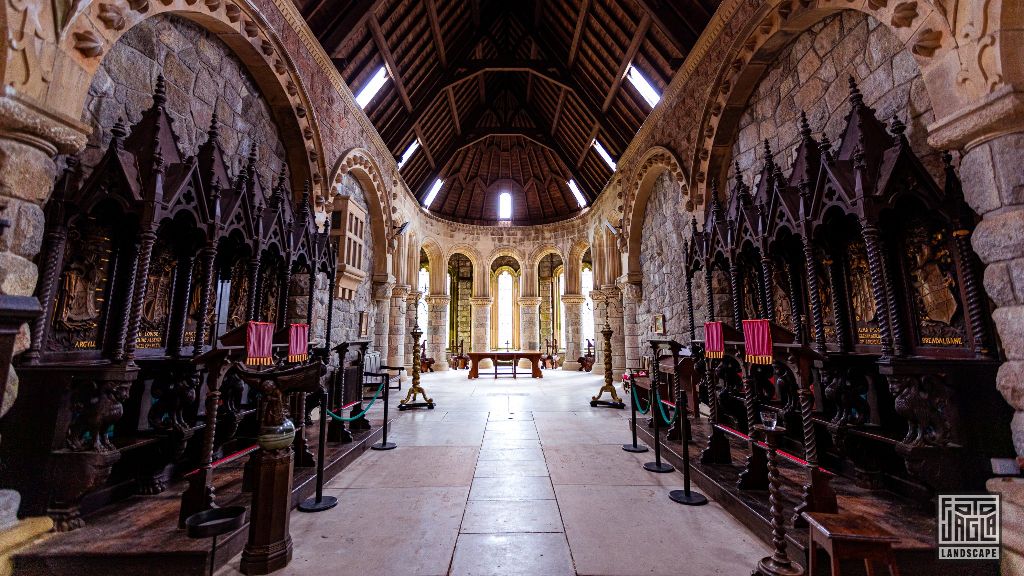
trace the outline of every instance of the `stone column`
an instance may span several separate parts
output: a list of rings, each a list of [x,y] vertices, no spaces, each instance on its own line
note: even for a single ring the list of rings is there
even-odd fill
[[[523,297],[519,299],[520,311],[520,328],[521,332],[520,341],[520,345],[523,350],[534,351],[541,350],[540,333],[540,324],[539,309],[541,302],[541,297]]]
[[[578,371],[580,367],[578,359],[582,354],[581,348],[582,330],[581,321],[582,307],[586,299],[582,294],[564,294],[561,298],[565,315],[563,320],[565,324],[565,355],[562,370]]]
[[[392,291],[388,348],[389,353],[386,364],[392,366],[405,366],[405,343],[407,339],[406,322],[407,299],[410,292],[410,285],[396,285]],[[404,374],[403,379],[408,376]]]
[[[373,288],[373,296],[375,311],[374,348],[381,353],[382,364],[388,360],[390,328],[391,296],[395,284],[391,282],[383,283],[374,283]]]
[[[33,260],[41,249],[44,227],[43,206],[51,195],[56,174],[56,166],[53,159],[58,153],[71,153],[85,147],[86,133],[79,131],[85,126],[68,124],[68,120],[50,115],[35,105],[26,105],[19,100],[15,92],[0,97],[0,220],[7,220],[8,226],[0,235],[0,294],[12,296],[33,296],[40,272]],[[2,388],[5,397],[0,398],[0,416],[14,403],[18,388],[18,377],[12,366],[7,374],[0,374],[7,382]],[[13,354],[18,355],[27,349],[30,342],[30,328],[25,324],[15,342]]]
[[[619,288],[613,286],[604,289],[606,308],[606,318],[613,331],[612,340],[612,361],[613,379],[618,380],[625,371],[626,364],[625,351],[624,311],[622,294]]]
[[[1014,444],[1019,456],[1024,457],[1024,287],[1024,197],[1020,192],[1024,187],[1024,172],[1019,168],[1024,160],[1024,132],[995,138],[967,150],[962,157],[960,170],[966,200],[982,217],[971,238],[973,248],[985,264],[984,286],[997,308],[992,314],[1007,360],[999,369],[996,385],[1015,412],[1011,425]]]
[[[448,325],[450,296],[442,294],[432,294],[426,297],[426,301],[428,308],[428,326],[420,328],[426,330],[427,354],[435,360],[433,367],[435,371],[444,371],[449,369],[446,352],[448,336]]]
[[[594,323],[593,332],[595,336],[594,348],[595,354],[595,367],[599,366],[603,366],[604,356],[602,337],[600,333],[604,326],[605,322],[605,316],[606,296],[604,292],[599,289],[594,289],[589,295],[594,307],[593,319]],[[585,341],[581,340],[581,355],[585,347]],[[618,334],[613,334],[613,347],[615,338]]]
[[[486,297],[475,297],[471,298],[471,314],[472,320],[471,339],[472,351],[485,351],[489,349],[490,333],[490,322],[491,306],[493,302],[493,298],[488,296]]]
[[[638,321],[638,310],[642,295],[642,291],[640,285],[629,283],[621,284],[622,295],[623,325],[625,367],[635,367],[640,366],[641,344],[639,339],[640,327]],[[613,360],[613,371],[614,369],[614,358]]]
[[[405,341],[407,344],[404,348],[404,356],[403,365],[410,376],[412,374],[413,356],[413,349],[414,345],[411,333],[417,323],[417,319],[419,300],[422,296],[422,292],[418,291],[410,291],[407,296],[405,304],[406,308],[405,323]],[[420,326],[421,331],[426,332],[426,326]]]

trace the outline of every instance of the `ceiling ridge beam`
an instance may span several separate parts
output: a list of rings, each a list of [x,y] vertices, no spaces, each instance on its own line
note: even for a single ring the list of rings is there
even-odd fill
[[[636,30],[619,66],[615,77],[601,108],[602,113],[607,113],[617,94],[626,75],[628,68],[639,50],[640,46],[645,39],[651,23],[651,17],[650,12],[645,12]]]

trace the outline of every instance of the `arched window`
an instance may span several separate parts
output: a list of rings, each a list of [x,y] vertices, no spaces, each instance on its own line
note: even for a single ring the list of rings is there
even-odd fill
[[[422,266],[419,272],[419,288],[423,295],[420,300],[417,306],[417,320],[422,331],[426,330],[428,318],[428,310],[425,296],[430,293],[429,288],[429,284],[430,276],[429,271],[426,266]]]
[[[511,194],[507,192],[502,192],[499,197],[499,219],[511,219],[512,215],[512,199]]]
[[[595,337],[594,314],[594,303],[589,294],[593,289],[593,269],[585,263],[581,272],[581,290],[585,298],[585,303],[583,308],[581,321],[582,325],[583,346],[587,340],[595,340],[595,347],[597,344]]]
[[[513,313],[514,309],[514,277],[506,270],[500,273],[497,278],[498,292],[498,327],[497,336],[499,348],[512,348],[514,340],[514,317]]]

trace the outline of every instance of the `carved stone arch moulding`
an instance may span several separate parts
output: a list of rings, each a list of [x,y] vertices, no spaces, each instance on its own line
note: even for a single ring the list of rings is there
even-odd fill
[[[507,246],[494,248],[487,258],[487,268],[490,269],[496,259],[503,256],[508,256],[514,258],[519,265],[521,272],[526,265],[526,260],[520,251],[513,247]]]
[[[358,180],[364,194],[369,217],[374,259],[374,274],[385,274],[389,273],[388,254],[392,252],[395,244],[394,223],[391,210],[390,197],[384,178],[376,162],[364,148],[354,148],[345,152],[334,165],[329,193],[332,198],[338,193],[337,189],[344,175],[350,173]]]
[[[567,261],[561,249],[553,244],[544,244],[533,251],[524,265],[529,267],[533,270],[536,270],[543,258],[550,254],[555,254],[562,260],[563,264]]]
[[[957,38],[952,34],[945,10],[928,0],[769,0],[743,23],[736,23],[741,29],[732,35],[726,29],[717,42],[729,45],[719,47],[726,54],[704,100],[703,113],[692,147],[690,165],[694,167],[690,175],[689,190],[703,198],[709,193],[711,180],[724,179],[731,156],[731,144],[747,100],[774,57],[787,48],[792,40],[825,18],[845,10],[855,10],[872,16],[888,28],[913,56],[919,67],[937,116],[941,117],[955,110],[970,97],[952,81],[960,67],[956,57]]]
[[[639,272],[640,247],[643,222],[647,204],[656,179],[664,172],[670,173],[674,181],[680,188],[680,194],[684,198],[683,209],[692,212],[702,203],[703,199],[690,195],[686,175],[675,155],[669,150],[660,146],[654,146],[644,154],[634,170],[628,186],[621,235],[626,241],[626,250],[628,254],[628,272]]]
[[[8,61],[19,62],[18,67],[9,67],[5,82],[22,93],[42,102],[54,111],[71,118],[79,118],[92,79],[109,49],[130,29],[147,18],[163,14],[173,14],[187,19],[215,34],[233,51],[253,77],[271,108],[280,128],[287,155],[293,190],[300,191],[308,178],[314,195],[322,195],[326,167],[316,114],[292,60],[277,35],[256,8],[244,0],[111,0],[102,2],[72,2],[70,14],[53,15],[47,2],[7,2],[7,16],[25,24],[19,35],[34,40],[30,48],[21,43],[20,54],[8,53]],[[31,20],[32,5],[49,17]],[[43,54],[52,47],[54,54]]]

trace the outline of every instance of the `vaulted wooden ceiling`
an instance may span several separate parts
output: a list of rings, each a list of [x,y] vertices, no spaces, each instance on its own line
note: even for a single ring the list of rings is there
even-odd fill
[[[570,217],[581,211],[565,181],[574,178],[589,205],[613,173],[591,144],[596,138],[617,160],[649,114],[650,106],[625,79],[629,64],[635,65],[661,94],[721,0],[358,0],[293,0],[353,91],[357,93],[383,65],[388,69],[389,81],[364,110],[396,158],[417,138],[421,147],[401,169],[404,179],[422,202],[437,177],[445,183],[429,209],[443,217],[463,222],[493,223],[498,220],[498,194],[512,192],[514,223],[543,223]]]

